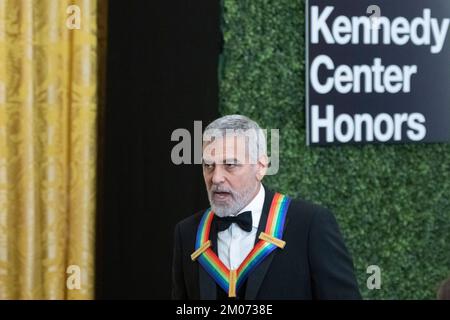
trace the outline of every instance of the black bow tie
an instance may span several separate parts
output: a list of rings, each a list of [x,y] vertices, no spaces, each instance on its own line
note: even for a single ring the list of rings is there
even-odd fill
[[[249,232],[252,230],[252,218],[251,211],[245,211],[236,216],[218,217],[217,215],[215,218],[217,226],[219,232],[228,229],[232,223],[236,223],[243,230]]]

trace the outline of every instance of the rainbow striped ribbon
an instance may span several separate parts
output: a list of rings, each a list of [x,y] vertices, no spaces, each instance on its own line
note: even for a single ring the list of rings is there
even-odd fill
[[[284,195],[276,193],[273,198],[269,211],[268,218],[265,230],[266,237],[261,239],[255,246],[240,265],[237,270],[229,270],[212,250],[209,238],[211,224],[214,217],[214,212],[209,209],[204,212],[198,228],[195,249],[197,250],[193,254],[193,260],[197,259],[202,266],[221,288],[227,292],[230,297],[234,297],[236,293],[252,271],[274,250],[278,247],[284,248],[284,241],[280,240],[282,236],[287,212],[291,199]],[[283,243],[281,247],[275,243]]]

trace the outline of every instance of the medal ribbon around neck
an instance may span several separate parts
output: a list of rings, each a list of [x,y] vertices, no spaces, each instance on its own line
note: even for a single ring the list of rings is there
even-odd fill
[[[224,291],[228,293],[229,297],[236,297],[236,293],[253,270],[273,251],[278,247],[282,249],[286,243],[281,238],[282,236],[287,212],[291,199],[283,194],[276,193],[273,198],[269,211],[265,231],[260,234],[258,242],[236,270],[231,270],[226,267],[212,249],[209,237],[211,225],[214,217],[214,212],[210,209],[206,210],[201,219],[197,232],[195,251],[191,256],[192,261],[198,260],[201,265],[207,272]]]

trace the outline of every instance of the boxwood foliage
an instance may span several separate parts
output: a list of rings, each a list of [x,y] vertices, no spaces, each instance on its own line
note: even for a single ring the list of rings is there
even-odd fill
[[[266,177],[265,182],[269,187],[294,197],[299,197],[325,206],[333,211],[339,224],[349,250],[353,257],[357,277],[362,295],[367,299],[435,299],[438,284],[450,274],[450,144],[340,146],[330,147],[307,147],[305,141],[305,3],[301,0],[222,0],[222,26],[224,45],[219,71],[220,93],[220,110],[222,114],[243,114],[257,121],[263,128],[280,130],[280,169],[276,175]],[[381,267],[381,289],[368,290],[367,285],[369,264]]]

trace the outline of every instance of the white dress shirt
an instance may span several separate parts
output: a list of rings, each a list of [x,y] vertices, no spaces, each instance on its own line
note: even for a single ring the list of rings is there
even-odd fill
[[[260,183],[260,189],[258,193],[249,204],[238,213],[239,214],[246,211],[252,211],[252,229],[249,233],[243,230],[235,223],[232,223],[230,227],[226,230],[218,232],[218,252],[220,260],[230,269],[237,269],[242,262],[251,251],[253,249],[257,233],[258,227],[262,212],[265,196],[265,191],[263,185]]]

